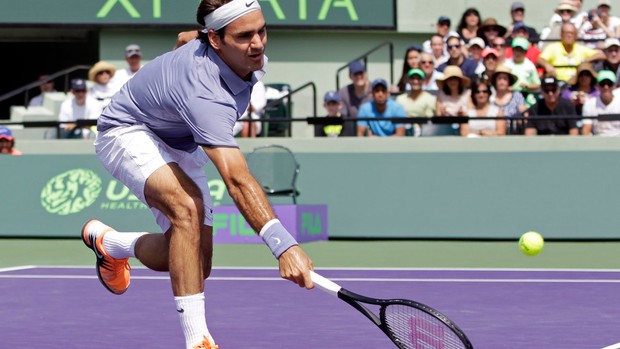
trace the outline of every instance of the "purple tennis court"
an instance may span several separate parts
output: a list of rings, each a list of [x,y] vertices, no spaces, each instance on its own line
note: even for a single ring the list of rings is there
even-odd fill
[[[469,337],[475,348],[603,348],[620,342],[620,300],[620,272],[607,270],[391,269],[317,269],[320,273],[354,292],[378,298],[410,298],[440,310],[459,325]],[[0,334],[0,348],[183,348],[183,338],[174,308],[168,276],[145,269],[133,269],[131,288],[122,297],[109,294],[99,283],[93,268],[25,267],[0,269],[0,316],[2,323]],[[221,348],[396,348],[368,319],[347,304],[318,290],[307,291],[279,278],[276,269],[243,269],[221,268],[213,270],[212,277],[206,282],[207,316],[209,327]]]

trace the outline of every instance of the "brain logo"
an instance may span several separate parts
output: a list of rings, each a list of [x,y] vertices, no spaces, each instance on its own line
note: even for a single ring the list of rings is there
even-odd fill
[[[95,202],[101,192],[102,186],[102,182],[95,172],[87,169],[75,169],[60,174],[51,179],[43,189],[41,193],[41,204],[49,213],[61,215],[66,215],[78,213]]]

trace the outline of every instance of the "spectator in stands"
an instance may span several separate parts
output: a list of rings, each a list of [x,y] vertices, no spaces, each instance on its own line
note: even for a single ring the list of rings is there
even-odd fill
[[[457,28],[457,32],[460,37],[467,44],[471,38],[478,36],[478,30],[481,25],[481,18],[480,14],[478,10],[474,8],[467,8],[463,14]]]
[[[32,98],[29,102],[28,106],[41,106],[43,105],[43,101],[44,93],[49,92],[53,92],[55,91],[54,86],[54,82],[53,80],[45,81],[48,79],[48,75],[42,75],[38,77],[40,82],[39,86],[40,94]]]
[[[483,71],[477,71],[477,76],[483,79],[490,80],[494,73],[497,68],[499,59],[498,58],[499,54],[496,49],[490,48],[486,48],[482,51],[483,63]]]
[[[142,56],[141,49],[140,45],[132,44],[125,47],[125,59],[128,63],[128,67],[120,70],[116,71],[111,82],[116,89],[118,90],[129,80],[133,77],[142,66],[141,62]]]
[[[596,117],[600,115],[620,115],[620,97],[615,97],[613,91],[616,87],[617,81],[616,74],[608,70],[603,70],[598,73],[597,83],[597,87],[600,92],[598,97],[588,99],[583,106],[583,116],[592,117]],[[620,136],[620,120],[608,121],[600,121],[597,119],[583,119],[582,135],[615,136]]]
[[[534,28],[526,26],[524,24],[525,7],[523,3],[519,1],[512,3],[510,12],[512,20],[511,25],[507,28],[507,32],[505,36],[507,40],[508,44],[510,44],[513,37],[514,32],[516,31],[515,26],[519,24],[523,25],[525,28],[527,36],[532,44],[538,43],[540,40],[540,36]]]
[[[529,117],[526,123],[525,135],[531,136],[536,135],[569,135],[578,136],[577,120],[562,118],[562,116],[576,116],[575,106],[569,101],[560,97],[560,89],[559,82],[554,76],[547,76],[542,81],[542,89],[543,99],[528,109],[527,113]],[[536,119],[535,116],[552,117],[551,119]]]
[[[426,76],[425,72],[417,67],[408,71],[408,82],[411,87],[410,91],[406,94],[401,94],[396,98],[396,102],[400,104],[404,109],[406,113],[406,116],[413,117],[430,117],[435,115],[436,101],[436,97],[422,89],[422,84]]]
[[[588,17],[584,22],[579,32],[579,38],[586,41],[584,44],[585,46],[596,49],[602,49],[604,45],[604,41],[609,37],[614,37],[614,33],[603,22],[599,16],[599,13],[597,9],[588,11]]]
[[[355,136],[357,131],[355,123],[351,122],[339,122],[329,125],[315,125],[315,137],[332,137]],[[344,116],[341,112],[342,107],[341,96],[335,91],[328,91],[324,96],[324,103],[323,105],[327,113],[326,117],[338,120]]]
[[[436,80],[442,78],[444,74],[435,70],[435,64],[432,55],[428,53],[423,52],[420,57],[420,68],[425,72],[425,78],[422,83],[422,89],[430,92],[434,94],[438,91]]]
[[[443,63],[447,60],[449,56],[447,51],[445,47],[445,40],[448,36],[450,32],[451,22],[450,18],[446,16],[440,16],[436,23],[436,33],[432,35],[430,39],[425,41],[422,46],[424,52],[427,52],[433,54],[435,61],[435,65],[437,66]]]
[[[479,68],[482,64],[482,50],[487,46],[482,38],[477,37],[472,39],[471,39],[467,45],[469,55],[468,58],[474,61]]]
[[[252,88],[250,103],[248,107],[240,119],[246,119],[249,117],[253,120],[257,120],[262,118],[264,114],[264,109],[267,103],[266,88],[263,82],[259,80]],[[239,135],[244,138],[254,138],[260,134],[262,130],[262,123],[259,121],[255,122],[237,121],[233,128],[233,133],[235,136]]]
[[[437,80],[439,91],[437,98],[436,112],[438,116],[463,116],[467,115],[468,106],[470,95],[470,91],[468,88],[470,84],[470,79],[464,76],[461,70],[458,66],[448,66],[444,72],[444,77]]]
[[[431,50],[427,52],[432,54],[435,66],[438,66],[446,62],[450,57],[447,50],[444,39],[443,37],[437,34],[433,34],[430,39],[430,44]]]
[[[490,47],[498,51],[498,63],[500,64],[504,64],[506,57],[507,46],[506,39],[503,37],[499,36],[499,37],[494,38],[492,42],[490,43]]]
[[[358,118],[375,118],[379,119],[383,118],[406,117],[406,113],[402,106],[390,98],[389,85],[384,79],[376,79],[371,83],[372,101],[364,103],[360,106]],[[359,120],[357,124],[357,136],[381,137],[392,136],[405,136],[405,124],[399,124],[384,120],[370,121]]]
[[[372,101],[371,90],[371,85],[368,79],[366,68],[362,62],[358,61],[354,61],[349,64],[349,76],[352,81],[352,83],[340,89],[338,92],[342,100],[343,106],[342,110],[344,115],[354,118],[358,116],[358,110],[362,103]]]
[[[62,129],[61,131],[60,138],[90,138],[92,135],[91,131],[91,126],[85,126],[81,128],[77,127],[76,121],[81,120],[97,120],[102,111],[101,103],[88,95],[86,81],[82,79],[73,79],[71,82],[71,91],[73,98],[67,98],[61,105],[58,120],[65,123],[60,125]]]
[[[447,41],[447,46],[450,56],[449,60],[438,67],[437,70],[443,73],[447,66],[457,66],[460,68],[464,75],[470,78],[475,76],[475,73],[477,65],[475,62],[465,57],[461,50],[461,39],[456,36],[450,36]]]
[[[541,35],[541,39],[546,40],[556,40],[561,39],[563,27],[563,24],[572,23],[578,32],[582,25],[584,18],[588,15],[585,13],[579,13],[581,6],[577,1],[569,0],[561,1],[555,10],[555,14],[551,18],[547,27],[542,30]],[[545,44],[542,49],[544,49],[548,44]]]
[[[468,137],[493,136],[502,136],[506,134],[506,121],[502,119],[497,119],[481,120],[488,117],[503,117],[503,113],[502,109],[490,103],[490,99],[491,87],[489,81],[477,78],[474,78],[471,84],[471,100],[473,104],[473,108],[469,108],[467,114],[470,118],[474,118],[477,120],[471,120],[467,123],[461,124],[460,130],[461,136]]]
[[[524,98],[520,92],[512,90],[511,86],[515,85],[518,80],[517,76],[506,66],[500,65],[493,74],[490,81],[495,93],[492,101],[493,105],[501,108],[504,116],[509,117],[518,116],[527,110],[528,107]],[[523,123],[517,119],[516,121],[510,121],[508,125],[510,126],[511,134],[523,134]]]
[[[598,15],[603,23],[610,31],[612,35],[609,35],[609,37],[614,38],[620,38],[620,18],[615,16],[611,16],[610,12],[611,8],[611,0],[599,0],[597,5]]]
[[[88,74],[89,80],[95,84],[90,89],[90,96],[95,99],[98,100],[102,108],[108,105],[112,97],[118,90],[116,86],[111,81],[116,72],[115,66],[105,61],[101,61],[92,66]]]
[[[419,45],[412,45],[406,49],[406,52],[403,61],[403,67],[402,71],[401,76],[395,90],[396,93],[403,93],[407,91],[409,87],[408,84],[408,73],[411,69],[416,68],[420,68],[420,57],[422,50]]]
[[[605,41],[604,46],[604,50],[605,60],[596,62],[594,66],[595,71],[606,70],[610,70],[616,74],[617,79],[620,79],[620,40],[616,38],[610,38]]]
[[[603,70],[598,73],[597,86],[600,92],[599,96],[587,100],[583,107],[583,116],[592,117],[597,117],[600,115],[620,115],[620,97],[614,96],[613,91],[616,87],[617,81],[616,74],[608,70]],[[597,119],[583,119],[582,135],[614,136],[620,136],[620,120],[606,121],[600,121]]]
[[[22,155],[22,152],[14,148],[15,144],[15,140],[11,130],[6,127],[0,126],[0,155],[12,155],[17,156]]]
[[[487,46],[491,46],[491,45],[498,36],[503,38],[507,31],[505,27],[498,24],[497,20],[494,18],[486,18],[478,30],[477,36],[482,38],[485,42]]]
[[[561,38],[561,42],[555,42],[548,45],[539,56],[537,63],[545,68],[546,74],[554,76],[558,79],[567,82],[575,73],[575,68],[555,68],[555,66],[577,66],[582,63],[587,62],[592,62],[605,59],[605,55],[601,52],[584,46],[576,42],[577,36],[577,30],[572,23],[565,23],[562,27]]]
[[[513,27],[513,31],[509,41],[510,45],[506,49],[505,59],[509,59],[513,57],[513,52],[512,43],[515,38],[522,38],[528,40],[529,44],[526,52],[525,57],[535,65],[541,52],[539,48],[535,44],[534,46],[534,41],[530,39],[529,33],[527,29],[528,27],[524,23],[520,22],[521,23],[516,23]],[[539,77],[542,72],[542,68],[539,73]]]
[[[508,67],[517,78],[514,89],[518,91],[525,91],[527,92],[537,90],[540,86],[540,78],[536,66],[527,57],[527,52],[531,46],[529,41],[521,37],[516,37],[512,42],[512,48],[513,57],[506,60],[505,66]]]
[[[567,83],[569,87],[561,92],[561,97],[568,100],[569,100],[574,104],[577,114],[581,115],[583,106],[586,100],[593,97],[597,97],[599,95],[599,91],[596,87],[596,82],[597,74],[594,70],[592,64],[588,63],[582,63],[577,69],[577,75],[572,77]]]

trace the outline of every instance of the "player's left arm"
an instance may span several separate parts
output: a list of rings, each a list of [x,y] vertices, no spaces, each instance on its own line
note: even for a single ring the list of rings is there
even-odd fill
[[[273,211],[262,188],[250,172],[242,152],[236,147],[211,147],[203,146],[204,150],[217,169],[225,183],[231,197],[251,227],[257,232],[261,231],[267,223],[275,218]],[[313,268],[311,259],[306,254],[298,245],[294,245],[279,255],[280,273],[282,277],[296,283],[301,287],[312,288],[310,272]]]

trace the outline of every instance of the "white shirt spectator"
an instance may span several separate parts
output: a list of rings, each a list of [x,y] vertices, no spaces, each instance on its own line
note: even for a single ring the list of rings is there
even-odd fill
[[[259,119],[263,116],[265,107],[267,103],[266,92],[266,88],[262,81],[258,81],[253,87],[251,95],[250,104],[253,110],[250,117],[254,120]],[[234,126],[233,131],[234,136],[240,133],[243,128],[243,124],[247,122],[243,121],[237,121]],[[261,122],[255,122],[256,128],[256,135],[260,134],[262,127]],[[239,119],[247,119],[248,115],[248,111],[247,109]]]
[[[119,70],[117,70],[114,76],[111,80],[110,83],[117,91],[120,90],[123,85],[134,76],[137,72],[138,71],[134,72],[128,67],[127,68]]]
[[[596,116],[610,114],[620,114],[620,98],[614,93],[614,97],[610,104],[606,105],[602,102],[600,97],[598,97],[587,99],[583,106],[582,112],[583,116]],[[583,119],[583,125],[592,124],[592,134],[598,136],[620,136],[620,121],[601,121],[594,119]]]
[[[78,120],[86,119],[91,120],[97,119],[101,114],[102,110],[98,101],[90,96],[86,96],[86,100],[84,105],[77,105],[74,96],[67,99],[61,104],[60,109],[58,120],[62,122],[74,122]]]

